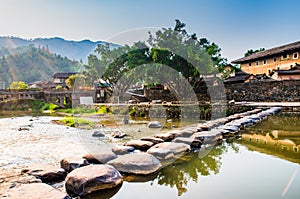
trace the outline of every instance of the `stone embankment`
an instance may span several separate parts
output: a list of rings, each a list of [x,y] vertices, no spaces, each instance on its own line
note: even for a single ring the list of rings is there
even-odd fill
[[[65,158],[61,160],[61,168],[55,168],[44,165],[33,166],[22,171],[24,176],[33,176],[37,178],[37,181],[31,179],[26,183],[37,183],[33,187],[29,187],[23,183],[10,189],[4,198],[13,198],[20,195],[24,198],[33,198],[31,188],[38,189],[39,193],[42,199],[43,194],[48,197],[50,192],[55,194],[56,198],[64,198],[90,195],[105,190],[109,193],[115,194],[122,185],[123,178],[122,174],[126,176],[129,174],[146,176],[157,173],[160,169],[172,163],[179,158],[189,153],[197,152],[202,149],[206,149],[220,143],[224,139],[239,136],[242,130],[258,123],[270,116],[275,114],[282,109],[276,107],[264,110],[260,109],[256,109],[242,113],[235,114],[228,117],[222,118],[181,129],[173,130],[164,134],[157,134],[152,137],[143,137],[139,140],[132,140],[121,146],[117,146],[107,151],[100,151],[94,154],[87,154],[76,159],[69,159]],[[65,188],[68,196],[43,183],[52,183],[65,180]]]

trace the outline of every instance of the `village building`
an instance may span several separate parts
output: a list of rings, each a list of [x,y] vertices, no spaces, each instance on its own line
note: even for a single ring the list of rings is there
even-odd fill
[[[271,77],[274,73],[278,72],[282,74],[279,70],[283,70],[285,71],[290,70],[296,66],[300,64],[300,41],[277,47],[259,52],[250,55],[236,60],[231,63],[236,64],[240,64],[241,70],[249,74],[260,75],[264,74]],[[286,77],[283,79],[291,79],[290,77]],[[291,74],[294,72],[290,72]],[[286,72],[283,73],[287,74]]]
[[[56,73],[53,75],[54,81],[53,79],[53,83],[58,84],[62,86],[66,86],[66,83],[65,83],[68,78],[73,75],[78,74],[75,72],[69,72],[67,73]]]

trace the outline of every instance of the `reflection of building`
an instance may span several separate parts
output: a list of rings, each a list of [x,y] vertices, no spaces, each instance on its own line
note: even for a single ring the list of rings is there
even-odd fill
[[[252,74],[262,74],[271,75],[274,70],[287,70],[296,65],[297,63],[300,64],[300,41],[277,47],[267,50],[255,53],[249,56],[238,59],[232,62],[232,63],[241,65],[241,69],[247,73]]]
[[[295,162],[300,164],[300,145],[298,145],[292,141],[287,139],[282,140],[280,139],[274,139],[270,136],[267,134],[266,136],[254,134],[242,134],[242,139],[238,142],[243,145],[244,145],[250,149],[256,151],[267,154],[279,157],[280,158],[288,160],[292,162]]]

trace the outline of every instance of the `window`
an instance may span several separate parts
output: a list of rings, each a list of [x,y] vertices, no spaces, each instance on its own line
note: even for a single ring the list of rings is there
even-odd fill
[[[256,61],[256,65],[259,65],[259,61]]]
[[[252,63],[250,61],[249,65],[250,67]]]
[[[288,54],[284,54],[283,56],[282,54],[282,59],[288,59],[289,58]]]
[[[266,65],[267,64],[267,60],[265,60],[267,59],[263,60],[263,64]]]
[[[278,61],[276,60],[278,59],[274,58],[274,62]]]
[[[294,53],[293,54],[293,59],[298,59],[298,52]]]

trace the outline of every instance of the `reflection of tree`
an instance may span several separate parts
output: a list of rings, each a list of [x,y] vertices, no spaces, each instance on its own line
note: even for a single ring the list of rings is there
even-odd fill
[[[192,180],[197,183],[199,174],[203,176],[206,176],[219,173],[221,165],[221,155],[228,150],[228,145],[230,145],[233,150],[237,152],[238,150],[237,146],[233,143],[219,145],[213,148],[205,157],[201,158],[196,154],[190,157],[184,157],[187,158],[188,162],[183,160],[179,160],[172,164],[166,167],[161,170],[157,177],[159,185],[164,185],[172,187],[176,187],[178,191],[178,197],[184,193],[188,191],[186,187],[188,182]]]

